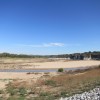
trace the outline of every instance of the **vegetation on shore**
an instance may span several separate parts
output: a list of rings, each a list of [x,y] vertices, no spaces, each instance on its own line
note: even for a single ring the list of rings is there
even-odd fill
[[[63,68],[59,68],[58,71],[59,72],[63,72],[65,70]]]

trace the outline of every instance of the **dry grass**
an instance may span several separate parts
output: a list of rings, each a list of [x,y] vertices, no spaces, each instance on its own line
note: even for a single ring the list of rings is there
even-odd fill
[[[96,69],[85,70],[87,71],[76,72],[70,73],[72,74],[66,73],[60,73],[59,75],[51,77],[42,77],[35,82],[31,80],[32,81],[15,81],[9,84],[8,87],[8,88],[10,87],[12,89],[11,87],[13,87],[13,90],[20,89],[21,87],[27,89],[25,90],[23,91],[27,91],[27,92],[25,96],[25,98],[30,98],[29,100],[31,100],[31,98],[32,95],[34,98],[32,100],[54,100],[56,98],[58,98],[62,96],[70,96],[77,93],[81,93],[85,91],[89,91],[91,89],[97,87],[95,86],[100,86],[100,68],[94,68]],[[17,92],[16,94],[18,94]],[[51,97],[52,99],[50,99]],[[25,99],[27,100],[29,99]]]
[[[49,80],[49,84],[46,84],[50,86],[50,85],[53,86],[53,90],[55,88],[56,92],[57,94],[62,95],[62,92],[65,92],[66,95],[73,95],[75,93],[79,93],[90,90],[91,89],[98,85],[100,85],[100,70],[98,67],[97,69],[93,69],[82,73],[70,74],[64,74],[50,78]],[[56,89],[58,86],[59,88],[59,90]],[[51,84],[55,83],[54,84],[54,85]],[[48,81],[47,79],[46,81]]]

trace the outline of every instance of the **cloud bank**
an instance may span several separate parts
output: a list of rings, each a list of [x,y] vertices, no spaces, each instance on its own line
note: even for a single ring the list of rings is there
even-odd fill
[[[41,48],[54,47],[69,47],[80,46],[80,44],[68,44],[60,43],[54,42],[56,43],[45,43],[37,45],[32,45],[20,44],[18,46],[30,47],[37,48]]]
[[[60,43],[43,43],[45,44],[35,45],[26,45],[22,44],[18,45],[20,46],[33,47],[35,48],[40,47],[62,47],[66,44]]]

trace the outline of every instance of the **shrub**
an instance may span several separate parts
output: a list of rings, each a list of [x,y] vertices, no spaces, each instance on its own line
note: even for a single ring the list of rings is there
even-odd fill
[[[15,90],[13,86],[9,86],[7,89],[7,92],[12,96],[16,94],[17,94],[18,91],[17,90],[16,88]]]
[[[56,86],[56,82],[53,80],[46,80],[45,83],[45,85]]]
[[[100,65],[97,67],[100,68]]]
[[[63,68],[59,68],[58,71],[59,72],[63,72],[65,70]]]
[[[0,94],[3,94],[5,92],[2,90],[0,90]]]
[[[62,91],[61,94],[62,97],[67,97],[68,95],[66,91]]]
[[[20,88],[19,91],[20,95],[23,96],[27,93],[26,89],[24,88]]]
[[[40,92],[40,96],[48,96],[50,94],[46,92],[42,92],[41,94]]]

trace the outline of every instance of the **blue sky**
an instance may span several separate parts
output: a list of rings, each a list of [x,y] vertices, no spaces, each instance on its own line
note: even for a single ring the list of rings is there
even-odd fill
[[[43,54],[41,55],[50,54],[57,54],[72,53],[76,52],[95,51],[100,51],[100,0],[0,0],[0,52],[4,52],[30,54]]]

